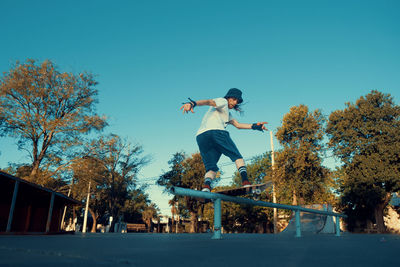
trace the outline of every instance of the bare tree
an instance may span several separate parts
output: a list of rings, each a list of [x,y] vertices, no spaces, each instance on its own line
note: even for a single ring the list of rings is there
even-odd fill
[[[137,145],[133,145],[116,135],[112,134],[106,136],[102,136],[88,144],[87,149],[86,156],[92,163],[92,172],[89,171],[85,173],[75,171],[75,177],[83,181],[90,179],[95,181],[97,186],[97,191],[99,195],[98,200],[102,202],[97,204],[108,212],[114,218],[113,223],[120,217],[127,208],[126,205],[128,200],[132,197],[132,193],[137,189],[137,172],[150,161],[148,156],[142,156],[143,151],[141,146]],[[82,170],[85,170],[88,165],[86,163]]]

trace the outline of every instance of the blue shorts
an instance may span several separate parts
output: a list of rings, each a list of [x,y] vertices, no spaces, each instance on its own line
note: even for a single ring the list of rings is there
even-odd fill
[[[199,147],[203,162],[205,166],[206,172],[211,170],[216,172],[220,169],[217,167],[217,163],[222,155],[223,154],[228,157],[233,161],[235,161],[243,157],[238,150],[236,146],[230,137],[229,132],[222,130],[209,130],[203,133],[202,133],[196,137],[197,142]]]

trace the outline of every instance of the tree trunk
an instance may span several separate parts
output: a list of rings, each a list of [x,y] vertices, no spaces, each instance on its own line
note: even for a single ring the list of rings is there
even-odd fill
[[[391,198],[391,194],[389,192],[385,197],[382,203],[380,203],[375,206],[374,213],[376,223],[378,232],[381,233],[386,233],[387,230],[385,225],[384,222],[384,210],[388,204]]]
[[[38,160],[38,141],[34,139],[32,139],[32,159],[33,157],[32,167],[29,179],[30,179],[30,181],[35,183],[36,181],[37,174],[39,169],[39,165],[40,163]]]
[[[176,212],[175,208],[175,204],[173,202],[173,205],[171,209],[172,218],[170,219],[172,219],[171,222],[171,231],[172,233],[176,222],[175,221],[175,210]]]
[[[151,219],[146,219],[147,231],[149,234],[151,231],[151,227],[152,229],[151,225],[152,221],[151,223]]]
[[[96,232],[96,224],[97,226],[96,216],[92,209],[89,208],[89,211],[93,219],[93,222],[91,232],[94,233]]]
[[[111,197],[110,196],[108,203],[110,214],[112,217],[112,221],[111,223],[109,232],[114,232],[114,227],[117,219],[117,215],[118,215],[116,211],[115,210],[115,205],[113,205],[114,201],[112,200],[115,200]]]
[[[39,181],[39,176],[38,176],[40,168],[40,165],[44,158],[46,154],[53,136],[52,132],[48,134],[50,135],[46,135],[42,143],[42,147],[39,154],[38,144],[38,140],[33,140],[33,158],[32,169],[30,177],[34,183],[38,183],[38,184],[42,185],[46,184],[44,180]]]
[[[176,222],[175,221],[175,215],[176,214],[172,213],[171,224],[171,231],[172,233]]]
[[[38,183],[38,178],[39,168],[40,162],[37,160],[32,163],[32,170],[29,178],[30,180],[30,182],[37,183]]]
[[[72,220],[73,227],[73,231],[75,231],[76,230],[75,217],[76,219],[75,206],[72,207],[73,211]]]
[[[110,227],[110,232],[115,232],[114,230],[116,222],[117,222],[118,217],[118,213],[114,211],[116,210],[112,209],[111,215],[113,219],[111,224]]]
[[[191,211],[190,214],[191,214],[191,218],[190,233],[196,233],[197,231],[197,224],[198,222],[197,213],[193,211]]]
[[[297,191],[293,190],[293,198],[292,205],[296,206],[297,204],[297,199],[296,192]]]
[[[383,204],[379,204],[375,206],[374,212],[377,229],[379,233],[384,233],[386,232],[386,228],[384,224],[384,218],[383,220],[384,214],[383,215],[384,208]]]

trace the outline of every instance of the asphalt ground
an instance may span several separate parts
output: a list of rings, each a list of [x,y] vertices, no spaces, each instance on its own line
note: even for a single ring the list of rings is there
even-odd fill
[[[117,234],[112,233],[100,234],[78,234],[70,235],[0,235],[0,266],[147,266],[187,266],[191,267],[202,266],[350,266],[386,266],[400,266],[400,235],[360,234],[352,234],[346,233],[339,237],[332,234],[305,234],[301,238],[297,238],[292,235],[254,234],[223,234],[221,240],[211,240],[211,234],[147,234],[139,233]]]

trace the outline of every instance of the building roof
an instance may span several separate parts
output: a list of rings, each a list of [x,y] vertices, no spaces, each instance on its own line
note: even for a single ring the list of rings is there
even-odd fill
[[[59,197],[65,201],[69,204],[76,205],[82,205],[82,202],[67,196],[61,193],[36,184],[17,177],[9,174],[5,172],[1,171],[0,172],[0,184],[1,182],[1,178],[3,178],[11,180],[18,181],[27,185],[34,188],[45,191],[50,193],[54,193],[55,195]]]

